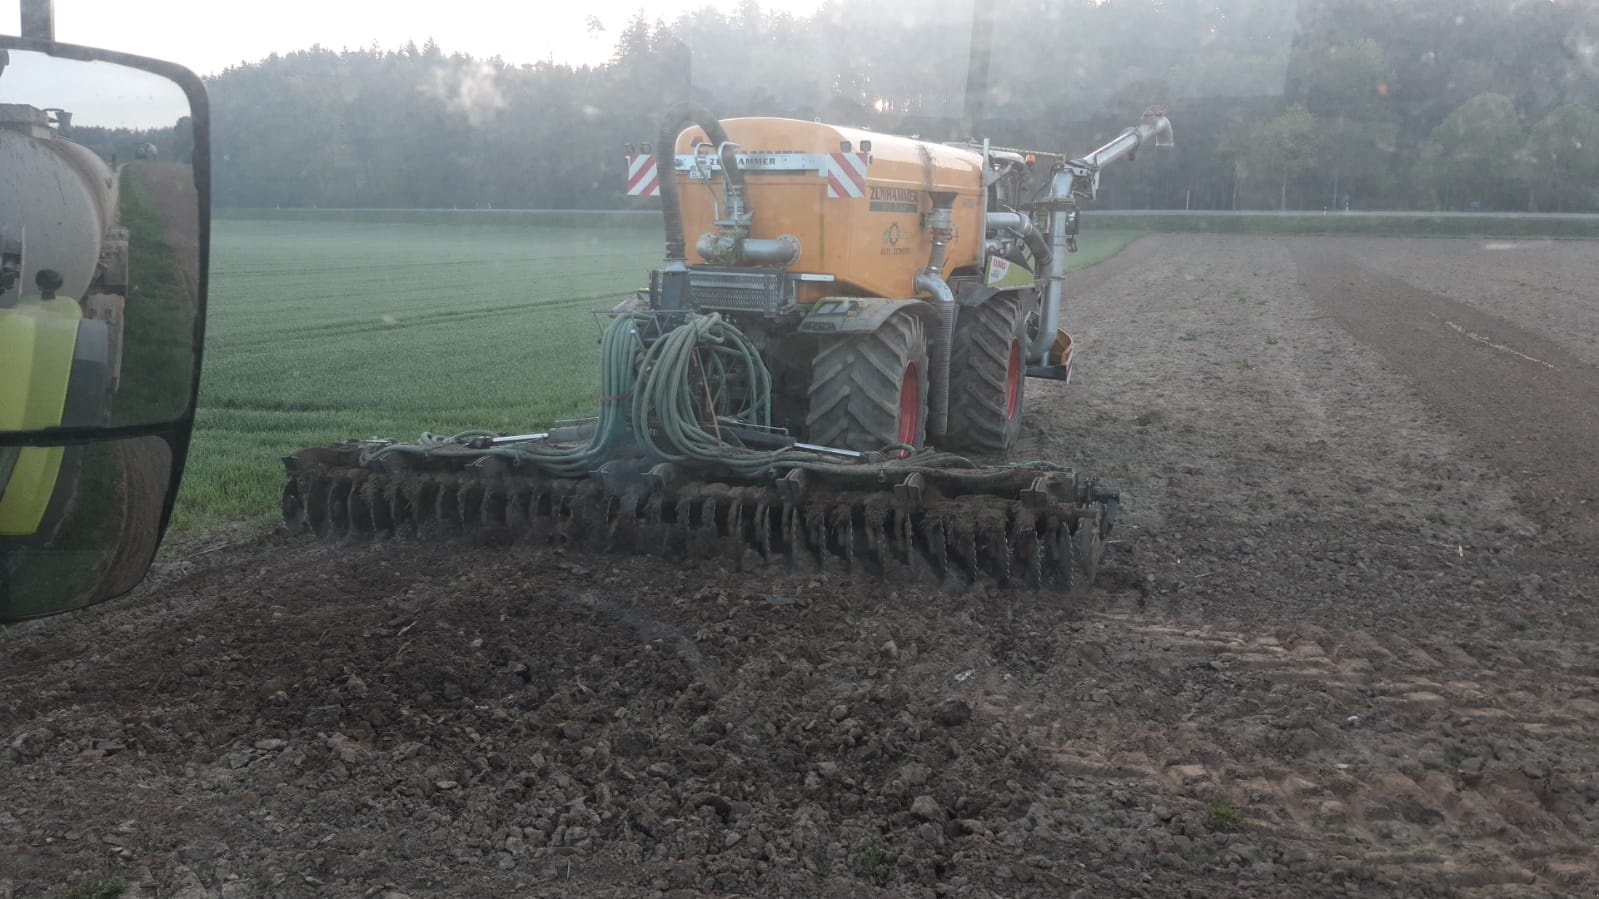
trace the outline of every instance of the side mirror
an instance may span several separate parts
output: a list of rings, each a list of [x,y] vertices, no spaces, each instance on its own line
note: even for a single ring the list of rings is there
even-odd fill
[[[173,64],[42,40],[0,36],[0,622],[35,617],[86,606],[125,593],[144,578],[171,514],[192,430],[204,328],[209,230],[208,116],[204,87],[192,73]]]

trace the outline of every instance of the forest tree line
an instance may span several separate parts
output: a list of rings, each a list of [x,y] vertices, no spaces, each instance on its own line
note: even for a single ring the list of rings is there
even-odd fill
[[[216,204],[229,207],[612,208],[650,203],[623,196],[624,144],[653,140],[665,105],[690,95],[722,116],[781,115],[952,141],[981,133],[1001,145],[1077,153],[1090,149],[1131,123],[1151,103],[1170,106],[1178,149],[1106,172],[1100,206],[1113,208],[1599,211],[1599,3],[1568,0],[995,0],[991,72],[976,129],[963,121],[971,13],[968,0],[898,3],[834,0],[809,17],[764,11],[752,0],[729,15],[710,8],[665,22],[637,16],[614,39],[614,53],[605,65],[524,64],[447,53],[432,42],[390,50],[313,48],[227,69],[211,79]]]

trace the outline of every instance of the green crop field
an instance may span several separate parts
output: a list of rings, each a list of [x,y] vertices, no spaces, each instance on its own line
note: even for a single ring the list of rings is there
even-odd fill
[[[662,251],[657,218],[646,216],[322,212],[222,215],[214,223],[207,344],[195,437],[174,523],[176,533],[198,535],[240,524],[258,526],[274,519],[282,475],[280,457],[302,447],[373,435],[412,439],[425,430],[446,433],[479,428],[522,433],[564,418],[588,417],[596,407],[598,322],[592,312],[609,308],[643,284]],[[1137,235],[1133,232],[1085,232],[1076,266],[1106,259]]]

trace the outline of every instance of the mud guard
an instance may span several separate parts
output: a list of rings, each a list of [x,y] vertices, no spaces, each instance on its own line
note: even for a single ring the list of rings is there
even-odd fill
[[[811,304],[809,312],[798,328],[799,333],[826,335],[875,332],[893,315],[902,310],[910,310],[930,326],[937,325],[937,312],[928,301],[919,299],[890,299],[855,297],[825,297]]]

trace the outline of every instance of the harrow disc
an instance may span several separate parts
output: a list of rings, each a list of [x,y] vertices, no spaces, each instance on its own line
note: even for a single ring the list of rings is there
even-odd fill
[[[1115,511],[1116,495],[1064,474],[1002,468],[928,472],[866,484],[816,473],[764,482],[707,477],[716,473],[651,470],[655,478],[563,478],[472,464],[470,453],[453,454],[395,471],[375,471],[361,465],[356,447],[303,451],[284,460],[289,474],[281,502],[286,525],[332,540],[439,539],[460,538],[678,558],[724,558],[740,566],[772,561],[800,571],[826,571],[896,580],[911,578],[952,585],[987,583],[1025,589],[1070,589],[1076,567],[1091,583]]]

